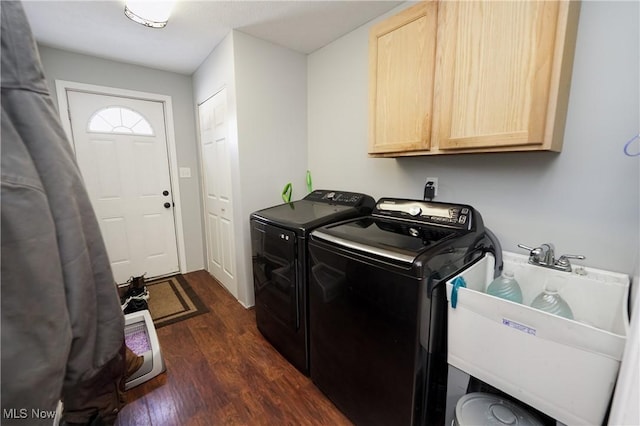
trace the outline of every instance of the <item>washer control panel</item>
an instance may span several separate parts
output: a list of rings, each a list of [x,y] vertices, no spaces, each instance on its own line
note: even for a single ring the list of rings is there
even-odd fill
[[[385,217],[408,220],[425,224],[468,230],[472,229],[474,210],[471,206],[456,204],[427,201],[385,198],[381,198],[377,203],[372,213],[373,216]]]

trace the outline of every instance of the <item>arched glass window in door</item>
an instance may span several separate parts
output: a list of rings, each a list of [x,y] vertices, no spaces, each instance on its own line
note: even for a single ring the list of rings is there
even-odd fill
[[[100,110],[93,114],[89,121],[88,131],[94,133],[104,133],[131,134],[147,136],[153,136],[154,132],[150,124],[141,114],[126,107],[112,106]]]

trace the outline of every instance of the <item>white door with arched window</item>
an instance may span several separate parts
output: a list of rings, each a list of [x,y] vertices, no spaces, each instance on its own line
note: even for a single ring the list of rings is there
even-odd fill
[[[74,150],[104,238],[115,278],[118,283],[125,283],[130,277],[146,274],[147,279],[179,272],[173,198],[170,177],[163,103],[153,101],[66,90]]]

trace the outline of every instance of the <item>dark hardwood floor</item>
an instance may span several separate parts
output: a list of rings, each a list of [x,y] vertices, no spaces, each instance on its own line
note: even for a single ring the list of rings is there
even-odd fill
[[[127,391],[127,404],[119,415],[117,426],[252,425],[352,425],[349,421],[313,384],[310,379],[296,370],[265,340],[256,327],[254,311],[245,309],[218,283],[204,270],[183,275],[201,299],[209,308],[210,312],[157,330],[167,371],[154,379]]]

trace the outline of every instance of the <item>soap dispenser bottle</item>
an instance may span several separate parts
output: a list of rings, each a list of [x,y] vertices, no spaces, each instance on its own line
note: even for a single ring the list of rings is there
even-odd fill
[[[504,270],[501,275],[501,276],[495,279],[490,284],[487,289],[488,294],[514,302],[518,303],[522,303],[523,298],[521,289],[514,276],[513,270]]]

